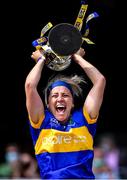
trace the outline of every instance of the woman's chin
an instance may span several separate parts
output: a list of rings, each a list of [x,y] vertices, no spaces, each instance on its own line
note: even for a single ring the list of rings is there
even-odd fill
[[[56,118],[59,122],[63,122],[63,123],[67,121],[67,117],[65,116],[57,115],[55,116]]]

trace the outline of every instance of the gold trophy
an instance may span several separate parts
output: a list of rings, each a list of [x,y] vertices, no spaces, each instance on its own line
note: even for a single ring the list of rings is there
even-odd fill
[[[32,42],[33,46],[37,48],[35,49],[40,49],[42,48],[46,57],[46,61],[45,63],[47,66],[49,68],[56,71],[60,71],[65,69],[69,66],[71,62],[71,58],[72,54],[76,53],[80,48],[83,42],[86,41],[86,43],[91,44],[95,44],[87,37],[89,33],[89,29],[88,22],[93,18],[98,17],[98,14],[95,12],[90,14],[86,19],[86,26],[84,35],[82,36],[80,32],[83,24],[83,21],[88,5],[83,2],[82,2],[80,10],[74,25],[67,23],[61,23],[53,27],[53,26],[50,21],[41,31],[41,33],[40,38]],[[49,31],[48,36],[45,36],[43,35],[47,33],[47,31]]]

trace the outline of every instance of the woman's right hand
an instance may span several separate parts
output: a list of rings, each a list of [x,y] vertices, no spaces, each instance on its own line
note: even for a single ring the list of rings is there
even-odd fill
[[[38,49],[40,50],[36,50],[32,53],[31,58],[35,60],[36,63],[40,57],[43,59],[45,59],[44,52],[42,49]]]

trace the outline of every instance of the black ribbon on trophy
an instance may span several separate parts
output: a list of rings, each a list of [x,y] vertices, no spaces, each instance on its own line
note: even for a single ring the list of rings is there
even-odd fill
[[[98,13],[94,12],[89,15],[88,16],[86,19],[85,32],[82,36],[81,31],[83,23],[83,22],[88,6],[83,0],[81,3],[81,5],[77,18],[74,25],[67,23],[61,23],[53,27],[52,23],[50,22],[42,28],[40,36],[41,37],[34,41],[33,40],[32,45],[37,49],[43,49],[45,53],[46,59],[46,63],[47,67],[51,69],[56,71],[60,71],[65,69],[69,66],[71,62],[71,58],[72,54],[76,53],[80,48],[84,41],[89,44],[95,44],[95,43],[91,41],[88,37],[89,32],[89,28],[88,23],[90,20],[99,16]],[[49,30],[48,36],[43,36],[48,32]]]

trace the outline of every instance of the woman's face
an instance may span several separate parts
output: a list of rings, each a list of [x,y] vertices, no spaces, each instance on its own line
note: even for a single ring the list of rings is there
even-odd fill
[[[74,107],[72,94],[71,93],[69,89],[63,86],[58,86],[54,88],[53,88],[50,93],[48,100],[48,107],[51,112],[52,112],[56,119],[62,122],[66,122],[68,119],[71,113],[72,108]]]

